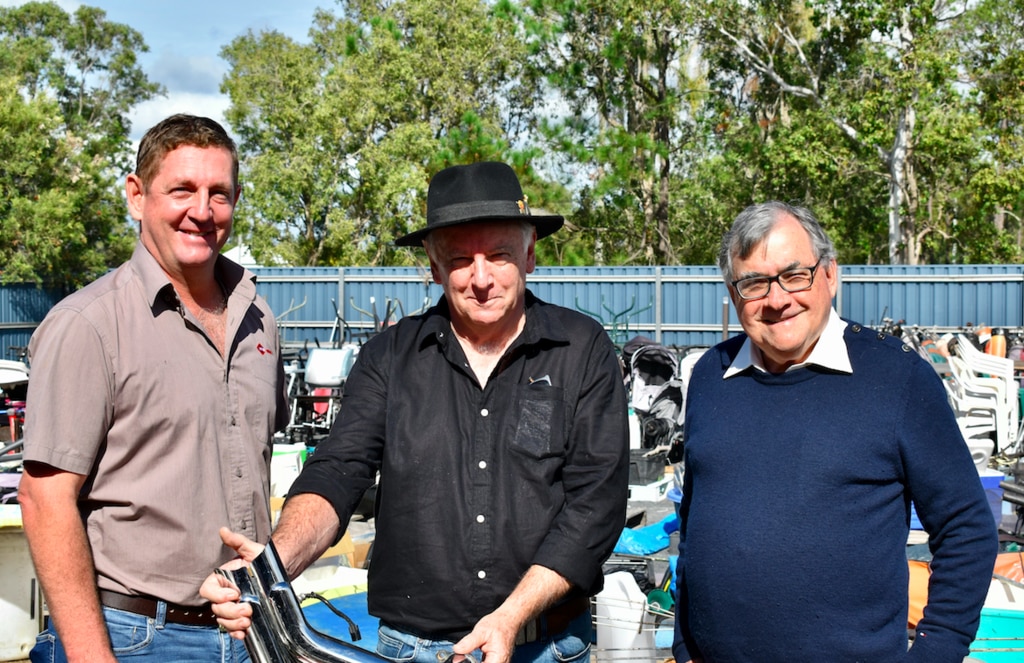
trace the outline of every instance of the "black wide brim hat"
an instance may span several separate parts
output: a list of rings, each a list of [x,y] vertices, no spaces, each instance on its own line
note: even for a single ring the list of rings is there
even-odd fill
[[[476,222],[495,221],[525,221],[536,226],[538,239],[548,236],[562,227],[564,220],[561,215],[532,215],[515,172],[506,164],[498,162],[482,162],[473,164],[449,167],[437,173],[429,184],[427,198],[427,226],[394,240],[397,246],[419,246],[425,236],[433,230]]]

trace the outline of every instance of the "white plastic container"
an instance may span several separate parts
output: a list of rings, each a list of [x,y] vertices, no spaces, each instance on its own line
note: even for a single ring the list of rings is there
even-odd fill
[[[274,443],[273,448],[270,473],[271,487],[271,495],[275,497],[285,497],[292,484],[300,472],[305,461],[307,452],[305,444],[284,444]]]
[[[36,635],[42,630],[43,621],[41,596],[23,531],[19,528],[0,528],[0,661],[14,661],[28,659],[30,650],[35,644]]]
[[[605,576],[605,587],[595,598],[596,648],[595,658],[603,663],[614,661],[618,663],[651,663],[655,656],[655,633],[654,616],[648,613],[646,597],[631,574],[626,572],[615,572]]]

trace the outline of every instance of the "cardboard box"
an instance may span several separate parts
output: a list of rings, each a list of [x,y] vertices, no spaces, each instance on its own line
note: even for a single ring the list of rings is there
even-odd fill
[[[341,540],[329,548],[321,555],[320,560],[326,560],[335,557],[339,558],[339,565],[351,568],[358,568],[355,561],[355,546],[350,532],[346,531]]]
[[[354,548],[354,561],[353,566],[354,568],[363,569],[367,568],[366,564],[368,560],[373,542],[372,540],[355,541]]]

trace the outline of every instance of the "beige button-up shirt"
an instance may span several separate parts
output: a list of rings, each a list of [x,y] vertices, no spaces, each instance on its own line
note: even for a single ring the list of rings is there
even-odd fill
[[[54,306],[30,341],[31,376],[26,412],[25,460],[88,476],[79,500],[95,562],[99,588],[130,594],[143,594],[179,604],[201,604],[197,589],[211,570],[233,556],[217,535],[223,525],[261,542],[269,539],[269,469],[273,434],[288,422],[276,321],[265,301],[256,294],[254,275],[224,258],[217,260],[217,275],[229,296],[225,357],[221,357],[194,316],[184,308],[158,263],[140,243],[130,261]]]

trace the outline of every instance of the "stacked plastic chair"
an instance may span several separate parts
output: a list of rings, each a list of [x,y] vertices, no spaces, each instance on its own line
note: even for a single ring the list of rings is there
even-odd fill
[[[951,361],[950,366],[955,378],[960,380],[966,389],[975,394],[992,395],[996,416],[996,450],[1001,453],[1007,452],[1018,445],[1020,434],[1019,397],[1019,384],[1014,376],[1014,362],[1010,359],[981,352],[966,336],[958,335],[955,350],[956,356],[949,359],[963,361]]]
[[[943,381],[961,433],[979,470],[985,469],[997,444],[1001,412],[1000,395],[996,389],[978,386],[973,380],[969,369],[961,357],[948,357],[949,376]]]

